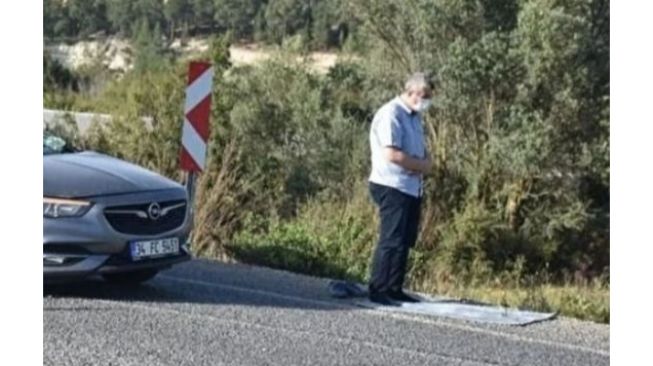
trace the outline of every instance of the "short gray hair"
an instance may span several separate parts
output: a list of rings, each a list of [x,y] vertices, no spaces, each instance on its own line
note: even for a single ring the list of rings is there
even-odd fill
[[[416,72],[409,76],[404,85],[404,90],[405,92],[417,90],[422,90],[427,89],[434,90],[434,82],[430,76],[423,72]]]

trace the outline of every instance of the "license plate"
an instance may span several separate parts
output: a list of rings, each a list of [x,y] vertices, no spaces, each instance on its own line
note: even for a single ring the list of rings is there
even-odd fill
[[[130,242],[130,248],[132,259],[137,260],[148,258],[152,258],[178,254],[179,252],[179,242],[178,238],[166,238],[153,240]]]

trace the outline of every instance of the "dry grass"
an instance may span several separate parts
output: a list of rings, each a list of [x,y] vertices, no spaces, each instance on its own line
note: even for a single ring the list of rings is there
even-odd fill
[[[193,249],[197,255],[221,259],[229,259],[224,249],[225,240],[233,236],[242,220],[241,202],[245,190],[238,178],[238,174],[236,168],[239,157],[236,141],[231,141],[225,148],[217,170],[211,169],[202,175],[197,183],[197,187],[194,216]]]
[[[575,283],[569,282],[562,284],[536,283],[517,285],[504,285],[500,283],[488,281],[485,283],[465,284],[461,282],[436,280],[413,285],[414,289],[423,292],[456,298],[473,300],[508,307],[547,312],[556,312],[564,316],[603,323],[610,323],[610,294],[609,285],[606,280],[596,279],[591,283]]]

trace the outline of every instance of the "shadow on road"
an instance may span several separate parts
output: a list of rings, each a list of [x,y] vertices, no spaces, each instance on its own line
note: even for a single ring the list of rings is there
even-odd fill
[[[343,310],[343,307],[350,307],[346,301],[339,301],[329,297],[325,281],[318,279],[303,279],[295,275],[266,268],[221,263],[212,261],[195,260],[164,271],[152,280],[142,285],[128,286],[105,282],[100,277],[72,283],[44,285],[43,296],[51,300],[82,299],[105,300],[127,302],[170,303],[183,303],[217,305],[234,305],[325,310]],[[47,307],[44,302],[44,311],[51,311],[57,309]]]
[[[153,301],[174,302],[178,300],[183,300],[181,294],[170,290],[161,286],[157,286],[155,281],[135,286],[128,286],[109,283],[97,278],[94,278],[83,281],[61,284],[54,284],[44,285],[44,289],[43,293],[44,297],[62,297],[96,299],[108,300],[131,301]]]

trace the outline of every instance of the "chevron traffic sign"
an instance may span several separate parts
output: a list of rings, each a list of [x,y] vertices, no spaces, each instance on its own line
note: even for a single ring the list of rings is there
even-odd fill
[[[182,170],[190,172],[199,172],[204,170],[206,161],[207,145],[210,133],[209,124],[211,97],[213,74],[213,69],[210,63],[202,62],[191,62],[189,66],[188,81],[186,92],[186,98],[184,108],[184,115],[182,135],[182,146],[180,160]]]

